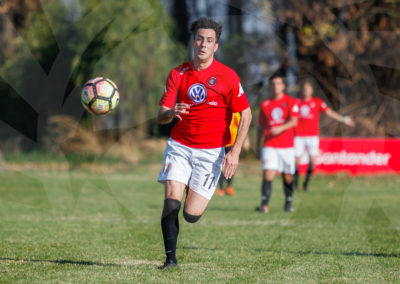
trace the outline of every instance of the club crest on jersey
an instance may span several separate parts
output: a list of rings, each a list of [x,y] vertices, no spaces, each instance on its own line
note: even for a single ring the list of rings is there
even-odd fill
[[[275,121],[281,121],[283,118],[283,112],[281,108],[277,107],[276,107],[272,110],[271,115],[272,119]]]
[[[310,114],[310,110],[309,106],[305,105],[304,105],[300,107],[300,114],[302,117],[306,117]]]
[[[215,77],[209,77],[207,81],[207,85],[211,87],[213,87],[217,85],[217,78]]]
[[[198,83],[191,86],[188,91],[188,95],[191,100],[195,103],[201,103],[205,101],[207,97],[207,91],[204,85]]]

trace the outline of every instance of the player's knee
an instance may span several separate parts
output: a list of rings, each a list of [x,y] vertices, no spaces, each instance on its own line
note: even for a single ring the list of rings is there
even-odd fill
[[[164,200],[164,206],[163,210],[162,217],[163,218],[169,215],[174,212],[179,212],[180,206],[181,206],[181,202],[175,199],[172,199],[168,198]]]
[[[183,213],[183,215],[186,221],[190,223],[195,223],[199,220],[202,215],[196,216],[197,215],[192,215],[188,213],[184,210]]]

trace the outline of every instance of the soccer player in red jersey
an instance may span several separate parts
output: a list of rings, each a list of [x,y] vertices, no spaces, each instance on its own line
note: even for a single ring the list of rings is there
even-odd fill
[[[298,166],[300,163],[301,156],[307,151],[310,160],[305,179],[303,183],[303,189],[307,191],[309,182],[314,168],[316,158],[319,152],[319,114],[322,113],[335,120],[349,126],[354,127],[355,124],[353,120],[350,116],[343,116],[329,108],[323,100],[319,98],[313,97],[314,89],[312,81],[308,80],[304,80],[301,84],[300,100],[298,100],[299,108],[299,116],[298,123],[295,129],[295,145],[296,165],[296,169],[294,177],[294,187],[298,188]]]
[[[273,95],[272,99],[267,99],[261,103],[258,121],[259,125],[257,135],[257,149],[262,165],[263,173],[263,177],[261,199],[261,205],[255,209],[261,212],[268,213],[269,209],[268,205],[271,193],[271,185],[276,172],[282,173],[285,198],[284,210],[288,212],[292,212],[293,176],[295,169],[294,142],[294,128],[297,124],[298,108],[295,99],[284,93],[285,85],[283,77],[278,74],[274,74],[270,79],[271,86]],[[261,137],[264,137],[263,147],[260,153],[260,143]]]
[[[192,43],[194,54],[194,59],[175,68],[169,74],[160,104],[158,119],[160,124],[170,123],[174,118],[178,118],[178,122],[173,128],[164,153],[163,166],[157,180],[165,185],[165,198],[161,221],[166,257],[164,264],[160,268],[162,269],[177,266],[177,261],[175,253],[179,229],[178,215],[185,190],[187,189],[183,212],[184,219],[191,223],[197,222],[203,213],[215,191],[216,186],[223,166],[226,179],[232,177],[238,165],[240,152],[248,131],[251,120],[251,112],[248,101],[241,86],[239,77],[233,70],[214,59],[214,54],[217,50],[222,27],[219,23],[207,18],[201,18],[191,24],[191,31],[194,37]],[[229,126],[234,112],[239,112],[241,116],[236,140],[230,152],[225,155],[224,147],[230,140],[230,133]]]

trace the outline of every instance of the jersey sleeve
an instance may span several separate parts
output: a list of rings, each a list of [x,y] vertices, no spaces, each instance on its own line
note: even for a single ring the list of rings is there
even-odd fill
[[[289,116],[290,118],[294,117],[298,117],[299,115],[299,108],[298,101],[295,99],[291,99],[291,101],[289,105]]]
[[[321,112],[326,113],[329,107],[328,106],[322,99],[319,99],[319,107]]]
[[[249,104],[246,96],[243,89],[239,78],[236,73],[233,72],[232,76],[231,77],[232,87],[229,94],[230,100],[230,106],[233,113],[240,112],[249,107]]]
[[[172,70],[169,74],[166,81],[163,94],[159,102],[159,106],[164,106],[170,108],[174,107],[177,98],[178,92],[178,81],[176,77],[175,70]]]

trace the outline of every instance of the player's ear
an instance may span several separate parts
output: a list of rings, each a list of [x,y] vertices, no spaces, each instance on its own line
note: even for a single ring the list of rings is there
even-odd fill
[[[217,51],[219,46],[218,42],[216,42],[214,48],[214,53]]]

